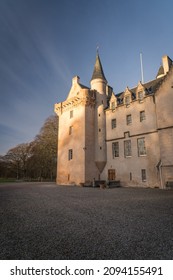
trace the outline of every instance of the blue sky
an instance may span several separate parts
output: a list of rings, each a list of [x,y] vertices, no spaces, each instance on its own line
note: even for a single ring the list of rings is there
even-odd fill
[[[140,63],[140,51],[143,55],[144,80],[148,81],[154,79],[161,63],[161,57],[166,54],[173,58],[172,14],[173,10],[173,4],[172,0],[81,0],[0,0],[0,154],[4,154],[11,148],[18,144],[32,141],[38,133],[46,118],[53,114],[54,104],[65,100],[71,86],[71,78],[76,75],[80,76],[81,83],[88,86],[92,75],[95,60],[97,44],[99,47],[99,52],[106,78],[116,93],[123,91],[127,86],[133,87],[141,80]]]

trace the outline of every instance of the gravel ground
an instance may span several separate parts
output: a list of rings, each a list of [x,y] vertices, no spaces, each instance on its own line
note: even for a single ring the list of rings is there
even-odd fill
[[[103,259],[130,259],[161,259],[173,259],[173,190],[167,190],[135,188],[126,188],[106,189],[57,186],[53,183],[13,183],[13,184],[0,184],[0,259],[24,259],[42,260],[47,259],[51,260],[56,259]]]

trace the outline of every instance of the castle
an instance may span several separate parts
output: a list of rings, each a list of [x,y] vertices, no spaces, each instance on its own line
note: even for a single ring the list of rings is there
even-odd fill
[[[76,75],[72,80],[72,85],[66,100],[55,105],[55,112],[59,118],[59,123],[57,165],[57,184],[65,185],[66,184],[92,184],[93,180],[104,180],[109,182],[118,180],[122,186],[157,187],[164,188],[173,182],[173,64],[171,59],[167,56],[162,57],[162,65],[159,70],[155,79],[143,84],[140,81],[135,88],[129,89],[128,87],[121,93],[114,95],[113,88],[108,85],[98,53],[97,54],[93,74],[90,83],[91,87],[89,88],[80,83],[80,78]]]

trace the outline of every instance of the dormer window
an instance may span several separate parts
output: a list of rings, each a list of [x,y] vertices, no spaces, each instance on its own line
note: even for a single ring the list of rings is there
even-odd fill
[[[145,90],[146,90],[144,86],[141,82],[139,82],[137,88],[136,92],[137,94],[137,98],[140,104],[141,101],[142,103],[145,97]]]
[[[130,99],[131,101],[130,95],[126,95],[128,96],[125,96],[125,105],[128,106],[130,105]]]
[[[111,102],[111,109],[114,110],[115,110],[115,102]]]
[[[132,100],[132,92],[128,89],[130,88],[126,87],[124,94],[123,102],[126,107],[129,107]]]
[[[144,92],[143,91],[139,91],[138,94],[139,103],[140,102],[142,102],[144,98]]]

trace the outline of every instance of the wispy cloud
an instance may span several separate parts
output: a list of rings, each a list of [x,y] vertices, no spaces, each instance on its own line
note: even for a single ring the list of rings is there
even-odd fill
[[[9,149],[19,144],[19,143],[26,142],[26,138],[28,138],[28,135],[22,130],[20,130],[9,125],[5,125],[0,123],[0,130],[1,134],[0,135],[0,155],[2,155],[6,154]],[[11,140],[12,138],[12,142]]]
[[[86,78],[87,84],[92,74],[94,61],[95,49],[99,42],[101,51],[104,55],[103,64],[106,76],[111,86],[113,86],[116,93],[120,90],[124,90],[127,85],[134,86],[139,80],[140,67],[138,57],[141,50],[144,54],[144,66],[148,64],[144,70],[146,79],[153,78],[157,69],[155,65],[164,53],[172,56],[172,38],[170,34],[172,3],[166,4],[162,1],[157,1],[157,5],[150,3],[153,1],[135,1],[131,4],[127,4],[125,0],[117,1],[93,1],[92,7],[90,1],[72,0],[55,1],[51,0],[0,0],[0,123],[10,129],[11,128],[15,131],[22,131],[24,135],[34,136],[39,130],[44,121],[53,111],[54,103],[63,101],[66,97],[70,88],[73,75],[80,75],[82,80]],[[3,136],[5,142],[13,144],[13,137]],[[141,14],[137,12],[141,10],[143,15],[147,15],[147,20],[141,20]],[[4,135],[4,130],[0,130],[0,134]],[[160,37],[161,31],[165,36]],[[154,13],[155,19],[151,21]],[[18,133],[23,141],[22,135]],[[0,152],[2,146],[1,141]]]
[[[3,139],[0,144],[0,153],[4,149],[3,141],[8,138],[5,145],[14,143],[14,137],[20,142],[25,139],[33,138],[47,117],[53,113],[53,106],[56,100],[64,99],[63,95],[69,88],[69,83],[72,76],[69,69],[67,59],[64,52],[59,46],[58,41],[49,22],[45,22],[43,16],[38,20],[37,14],[30,13],[28,3],[25,8],[25,2],[19,0],[20,6],[15,5],[11,2],[7,2],[1,7],[0,14],[0,103],[0,121],[1,125],[0,129],[1,139]],[[9,136],[13,134],[13,138]]]

